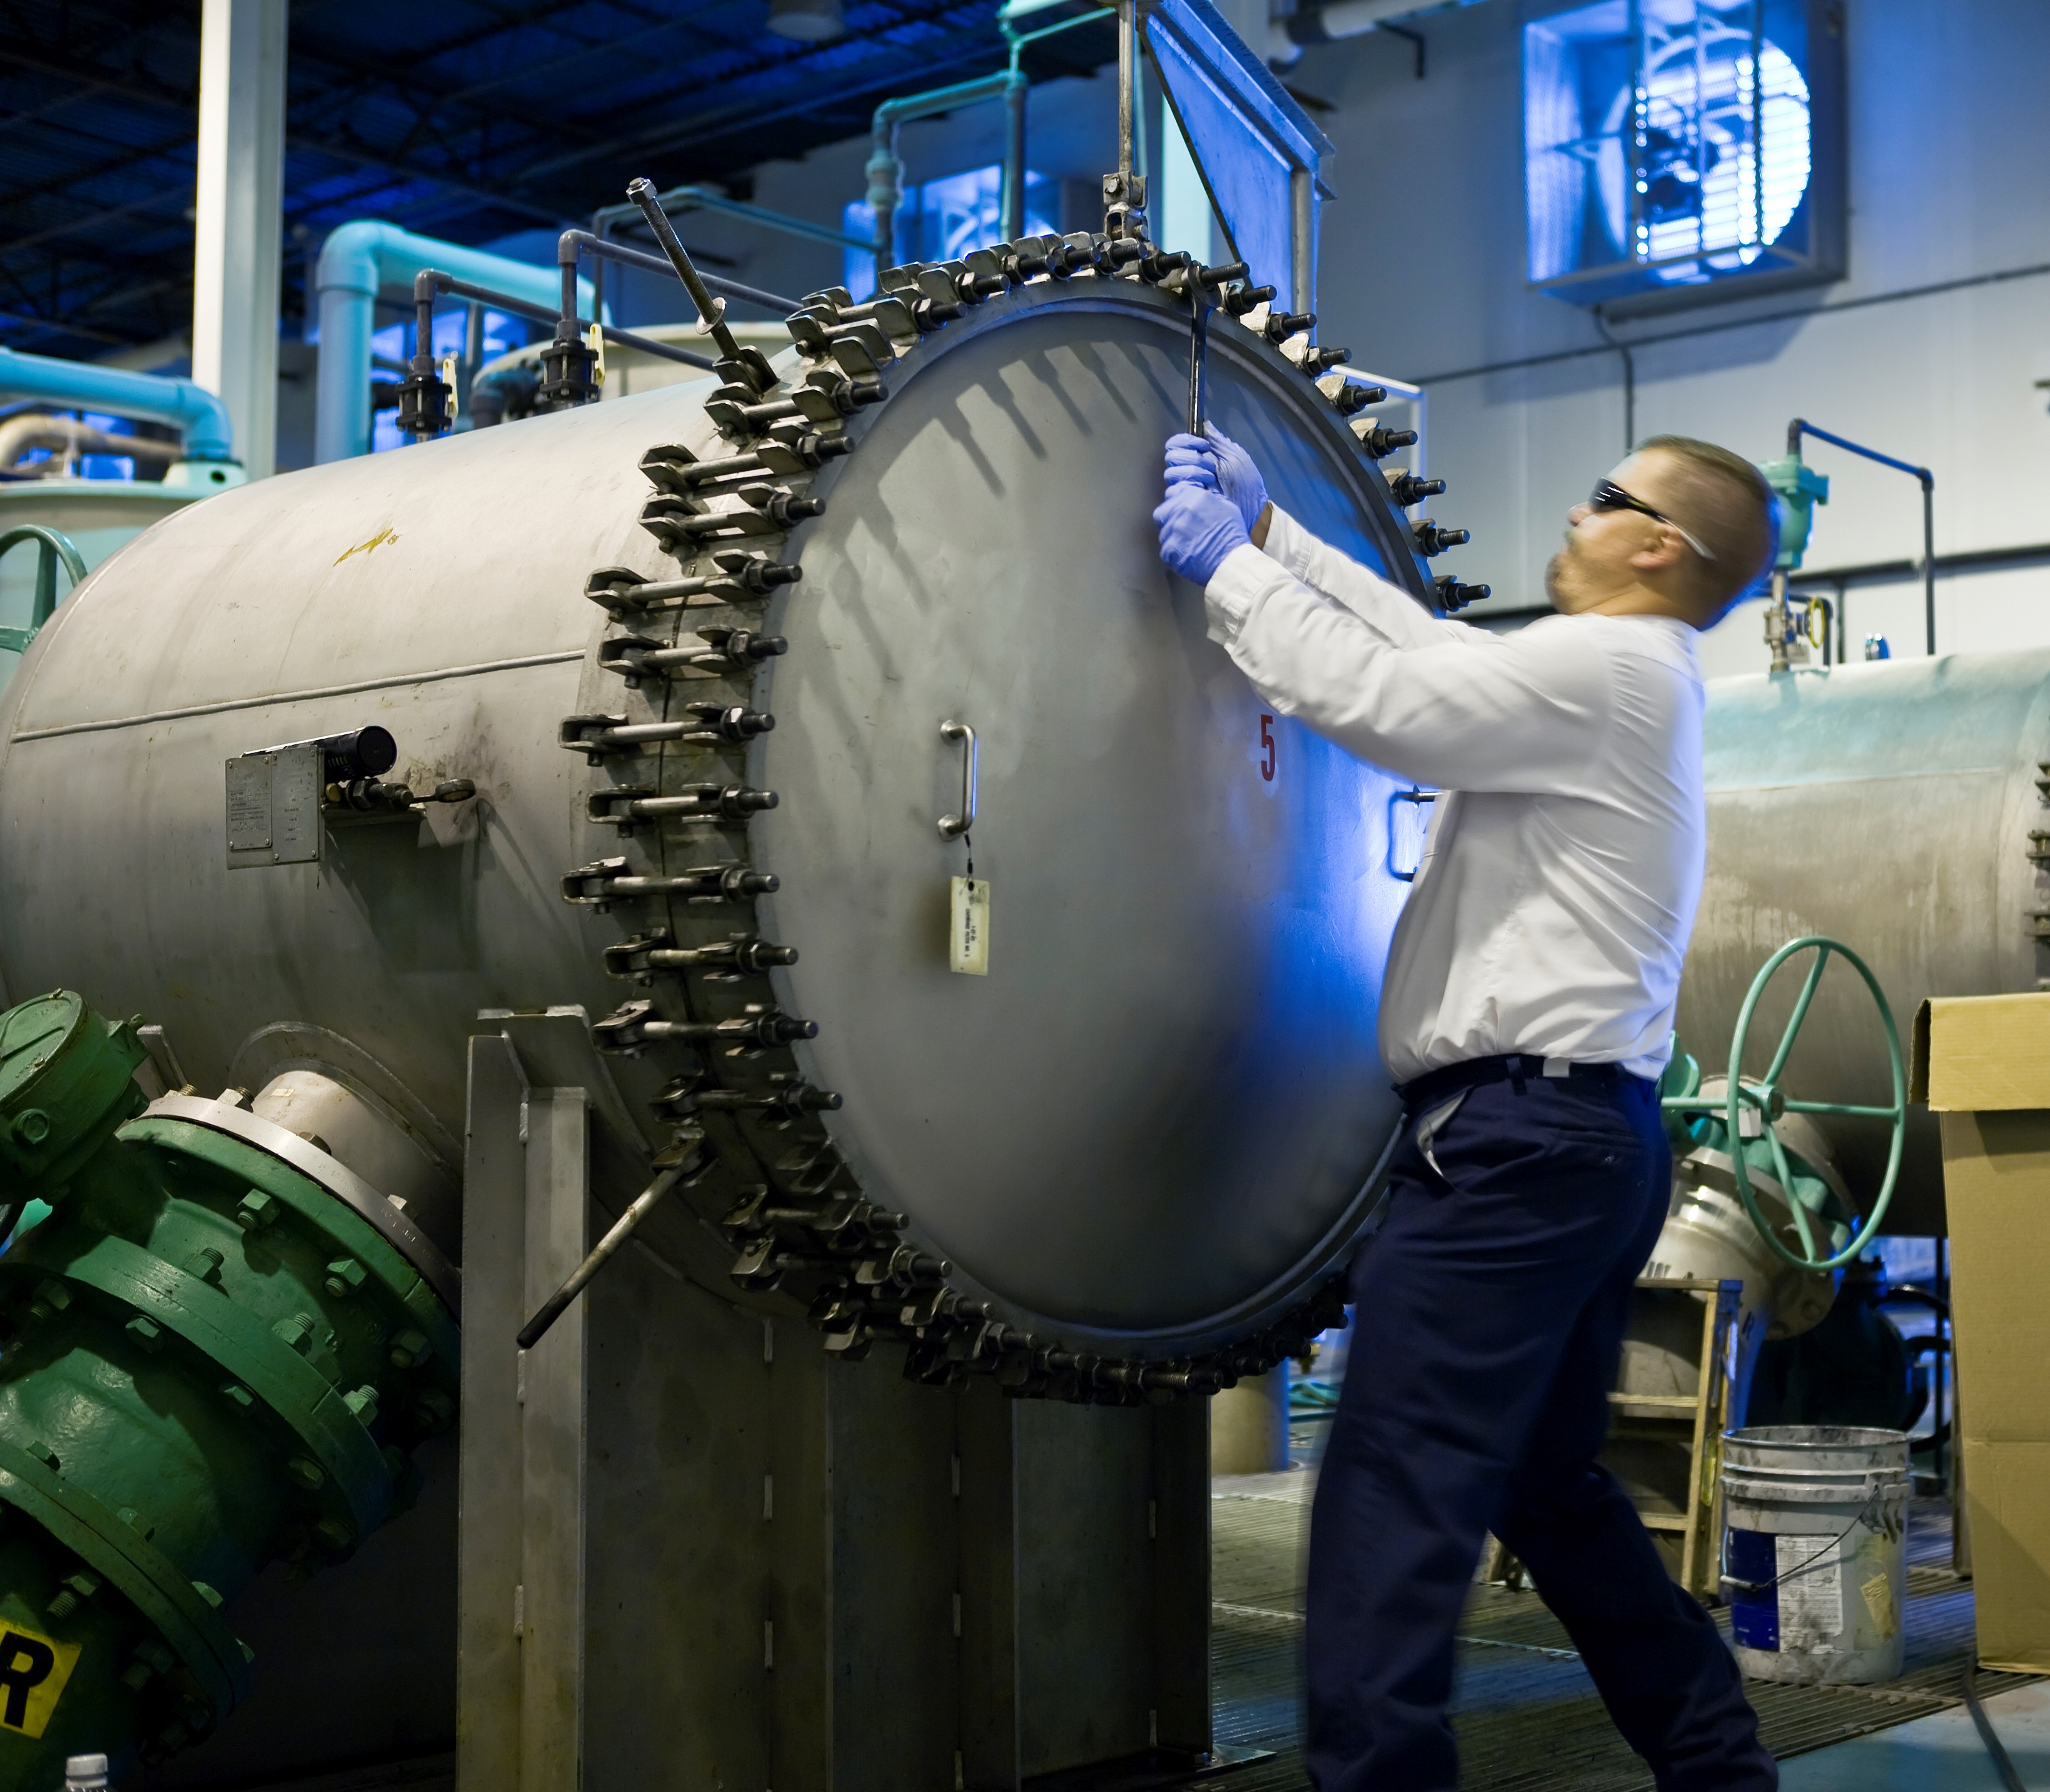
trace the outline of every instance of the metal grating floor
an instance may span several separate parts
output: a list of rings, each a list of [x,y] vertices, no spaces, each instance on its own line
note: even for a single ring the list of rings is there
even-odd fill
[[[1454,1715],[1467,1784],[1512,1792],[1652,1792],[1651,1774],[1615,1733],[1565,1632],[1534,1593],[1478,1587],[1462,1627]],[[1298,1792],[1306,1785],[1300,1756],[1304,1559],[1312,1473],[1297,1469],[1275,1475],[1221,1479],[1214,1484],[1213,1666],[1218,1741],[1276,1749],[1276,1757],[1206,1784],[1208,1792]],[[1783,1759],[1961,1704],[1960,1676],[1974,1642],[1970,1585],[1951,1572],[1950,1513],[1943,1501],[1916,1501],[1910,1514],[1906,1669],[1901,1679],[1878,1688],[1802,1688],[1755,1684],[1748,1689],[1768,1746]],[[1982,1696],[2028,1682],[2031,1677],[1981,1671],[1975,1681]]]

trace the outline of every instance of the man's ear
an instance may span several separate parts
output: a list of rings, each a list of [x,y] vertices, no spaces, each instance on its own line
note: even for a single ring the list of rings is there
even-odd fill
[[[1651,545],[1636,552],[1631,557],[1632,568],[1641,574],[1658,574],[1670,572],[1678,566],[1686,548],[1670,527],[1662,527]]]

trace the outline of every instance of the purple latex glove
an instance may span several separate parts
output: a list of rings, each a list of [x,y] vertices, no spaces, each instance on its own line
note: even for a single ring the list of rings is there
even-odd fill
[[[1178,484],[1188,483],[1221,493],[1215,451],[1209,441],[1187,433],[1177,433],[1167,439],[1165,461],[1165,482],[1171,491]]]
[[[1206,424],[1204,438],[1180,432],[1169,438],[1167,445],[1167,479],[1170,485],[1193,479],[1211,486],[1236,505],[1249,531],[1256,525],[1269,500],[1258,467],[1245,450],[1210,424]]]
[[[1218,492],[1195,482],[1186,480],[1169,485],[1164,500],[1152,514],[1159,533],[1159,556],[1169,569],[1200,587],[1207,585],[1226,557],[1237,547],[1249,545],[1249,535],[1236,505]]]

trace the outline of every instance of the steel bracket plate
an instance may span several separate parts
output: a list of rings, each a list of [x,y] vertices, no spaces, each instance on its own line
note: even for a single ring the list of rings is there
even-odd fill
[[[239,755],[225,761],[225,817],[226,865],[230,869],[318,861],[322,858],[325,777],[322,752],[318,743],[311,742]]]

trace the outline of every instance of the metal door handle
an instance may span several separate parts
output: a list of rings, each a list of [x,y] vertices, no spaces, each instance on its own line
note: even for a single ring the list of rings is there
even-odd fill
[[[949,720],[942,722],[940,731],[943,741],[965,743],[963,759],[961,813],[942,815],[937,825],[941,837],[950,839],[963,835],[972,827],[976,817],[978,760],[978,744],[975,728],[966,722]]]

